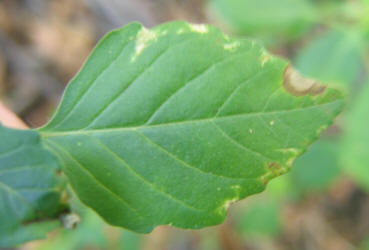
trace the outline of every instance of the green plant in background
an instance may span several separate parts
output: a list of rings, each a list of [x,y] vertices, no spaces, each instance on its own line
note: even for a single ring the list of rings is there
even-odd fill
[[[238,229],[242,234],[244,238],[263,237],[275,237],[280,233],[281,229],[281,222],[280,218],[281,210],[281,203],[277,200],[270,197],[267,199],[263,199],[254,201],[251,203],[252,205],[245,208],[240,215],[240,220],[238,223]]]
[[[350,85],[356,82],[360,76],[362,70],[363,60],[362,40],[356,33],[348,31],[342,31],[332,30],[324,33],[309,44],[297,54],[294,64],[304,74],[321,80],[327,82],[334,83],[346,88],[350,88]]]
[[[108,223],[142,233],[149,233],[155,226],[169,224],[177,227],[195,229],[218,224],[224,220],[229,205],[250,195],[263,191],[270,180],[288,171],[296,158],[306,151],[307,147],[331,124],[343,107],[343,96],[339,91],[321,86],[312,80],[302,78],[286,61],[269,54],[260,46],[250,40],[230,38],[214,27],[205,25],[194,25],[183,22],[170,22],[148,30],[137,23],[132,23],[105,36],[92,53],[82,69],[68,86],[58,110],[47,125],[39,129],[24,131],[1,128],[0,159],[1,194],[2,200],[0,210],[1,226],[0,246],[13,245],[37,237],[10,236],[5,233],[23,230],[23,224],[38,225],[38,219],[51,220],[66,209],[60,200],[59,177],[50,173],[61,171],[67,176],[68,182],[81,201],[105,219]],[[49,170],[41,175],[40,168]],[[23,184],[19,187],[20,177]]]
[[[326,188],[340,175],[340,167],[338,161],[338,157],[339,153],[336,146],[337,142],[332,140],[324,139],[325,140],[320,140],[311,147],[307,153],[297,160],[294,165],[293,171],[291,171],[292,184],[297,192],[305,193],[306,192],[317,192]]]
[[[318,16],[314,7],[308,0],[281,0],[277,1],[271,0],[261,0],[257,1],[251,0],[213,0],[208,2],[211,9],[216,15],[233,33],[240,34],[262,38],[264,41],[272,39],[276,42],[276,40],[284,40],[293,39],[303,34],[311,29]]]
[[[368,150],[369,134],[366,119],[368,118],[369,106],[369,85],[366,84],[357,98],[350,108],[349,111],[346,124],[346,133],[343,139],[342,148],[342,161],[347,173],[355,179],[365,190],[369,191],[369,175]]]

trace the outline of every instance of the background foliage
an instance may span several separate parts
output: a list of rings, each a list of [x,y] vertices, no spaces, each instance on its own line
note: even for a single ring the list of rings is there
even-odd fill
[[[171,0],[149,1],[80,0],[54,1],[25,0],[21,1],[4,0],[0,2],[0,93],[2,99],[33,127],[41,126],[54,110],[65,84],[76,72],[96,41],[108,30],[136,20],[150,27],[162,22],[177,19],[183,19],[194,22],[207,22],[221,26],[225,32],[258,40],[274,53],[289,58],[300,71],[327,84],[338,86],[349,93],[347,108],[319,142],[315,143],[306,154],[297,161],[289,174],[272,182],[264,194],[247,199],[233,207],[228,220],[224,225],[195,232],[162,227],[147,236],[142,236],[108,226],[92,212],[84,208],[75,200],[74,205],[82,215],[82,222],[75,231],[59,230],[52,233],[49,240],[25,245],[24,249],[332,249],[369,249],[369,157],[368,150],[369,133],[366,125],[369,108],[368,52],[369,36],[369,1],[361,0],[264,0],[260,1],[244,0],[175,1]]]

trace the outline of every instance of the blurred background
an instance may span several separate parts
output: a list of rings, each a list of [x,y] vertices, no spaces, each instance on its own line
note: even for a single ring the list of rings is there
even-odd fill
[[[263,194],[251,197],[232,206],[227,221],[222,225],[197,231],[180,230],[168,227],[159,227],[150,235],[140,235],[106,225],[99,217],[72,198],[74,209],[81,214],[82,221],[75,230],[60,229],[51,233],[48,239],[27,244],[19,249],[64,250],[87,249],[160,250],[291,250],[324,250],[369,249],[369,82],[368,78],[369,62],[369,0],[148,0],[0,0],[0,98],[32,127],[38,127],[46,122],[55,109],[66,85],[77,71],[98,40],[108,31],[134,21],[138,21],[149,27],[171,20],[184,20],[196,23],[208,23],[220,26],[227,34],[256,40],[273,53],[289,59],[304,75],[338,87],[348,93],[346,109],[338,118],[335,123],[295,164],[290,173],[271,182]]]

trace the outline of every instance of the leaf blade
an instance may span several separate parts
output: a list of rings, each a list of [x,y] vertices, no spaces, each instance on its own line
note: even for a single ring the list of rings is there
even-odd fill
[[[0,199],[1,197],[0,214],[1,223],[0,230],[0,246],[13,246],[29,240],[39,239],[45,236],[48,231],[56,227],[58,223],[54,221],[56,215],[60,208],[60,202],[63,183],[61,179],[56,176],[56,172],[59,168],[58,164],[53,156],[47,151],[41,145],[38,133],[34,131],[23,131],[10,129],[0,126],[0,136],[2,139],[0,143]],[[37,221],[47,219],[52,221],[37,222]]]
[[[130,40],[126,33],[134,33],[135,37],[119,60],[113,62],[111,71],[102,73],[94,83],[79,80],[89,77],[77,76],[70,84],[59,109],[51,122],[40,130],[44,141],[59,157],[74,189],[84,203],[91,207],[110,223],[140,232],[150,232],[156,225],[169,224],[184,228],[198,228],[218,224],[224,220],[227,209],[231,203],[263,190],[269,180],[287,171],[295,158],[301,154],[333,120],[343,107],[342,94],[332,88],[318,93],[314,92],[315,83],[303,80],[293,81],[289,89],[285,88],[287,62],[273,57],[252,41],[230,38],[217,29],[210,26],[173,22],[148,30],[129,25],[115,32],[117,38],[107,42],[120,48],[122,41]],[[107,37],[97,48],[89,60],[96,63],[95,68],[99,65],[99,57],[94,55],[103,53]],[[83,68],[80,75],[89,74],[89,70]]]

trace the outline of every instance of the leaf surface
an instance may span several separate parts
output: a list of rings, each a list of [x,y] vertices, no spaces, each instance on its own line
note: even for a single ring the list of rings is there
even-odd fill
[[[281,0],[277,1],[271,0],[260,0],[256,1],[252,0],[209,0],[210,9],[214,11],[216,17],[217,17],[231,28],[235,32],[247,35],[268,36],[274,39],[283,35],[284,38],[289,36],[293,37],[305,32],[317,18],[317,12],[308,0]]]
[[[292,168],[290,177],[296,192],[305,193],[320,192],[320,191],[330,187],[335,180],[339,177],[342,172],[338,162],[339,156],[339,147],[340,143],[334,140],[328,140],[326,139],[317,141],[314,145],[312,145],[308,152],[296,160]]]
[[[295,66],[304,74],[319,80],[332,83],[339,84],[348,88],[352,86],[360,76],[360,71],[363,67],[362,55],[364,54],[363,47],[363,40],[357,32],[344,32],[335,30],[326,33],[315,39],[307,46],[300,51],[295,60]]]
[[[353,177],[360,186],[369,191],[369,166],[368,162],[369,158],[369,149],[368,145],[369,139],[369,133],[367,124],[367,120],[369,107],[369,83],[366,83],[355,98],[355,101],[351,107],[346,120],[346,130],[342,142],[341,160],[346,171],[349,175]]]
[[[62,185],[61,179],[56,176],[58,165],[56,160],[52,154],[43,148],[40,142],[38,133],[34,131],[22,131],[10,129],[0,126],[0,222],[0,247],[13,246],[31,240],[43,238],[47,232],[59,225],[58,221],[52,221],[60,207],[60,201]]]
[[[156,225],[168,224],[183,228],[198,228],[218,224],[224,220],[227,209],[231,203],[263,190],[270,179],[287,171],[295,158],[301,154],[332,121],[342,108],[342,95],[337,90],[320,88],[310,80],[304,80],[291,69],[284,60],[269,55],[262,47],[248,40],[230,38],[214,27],[203,25],[194,25],[181,22],[172,22],[147,30],[139,24],[134,23],[110,33],[100,42],[80,72],[68,86],[59,109],[49,123],[40,130],[44,142],[60,159],[73,188],[83,202],[98,212],[107,222],[139,232],[150,232]]]

